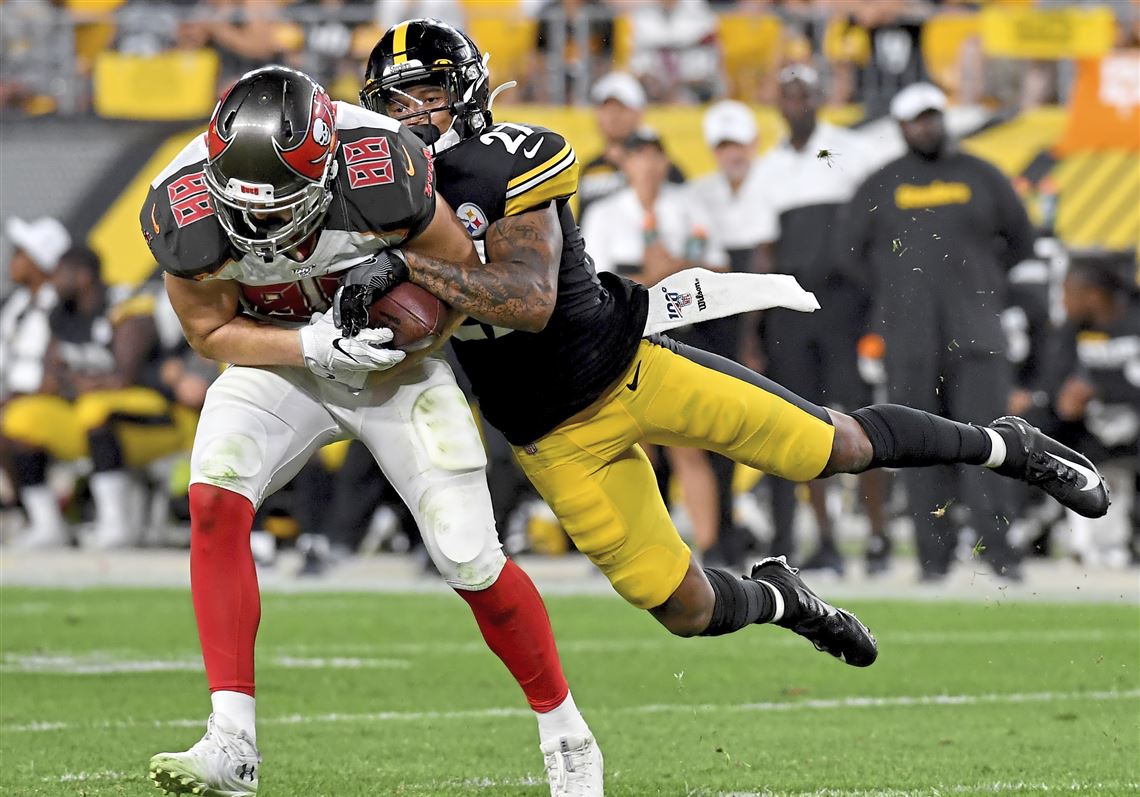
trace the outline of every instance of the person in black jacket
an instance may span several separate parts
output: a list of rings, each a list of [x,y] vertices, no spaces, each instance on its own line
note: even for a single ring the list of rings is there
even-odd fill
[[[1007,306],[1008,269],[1032,255],[1033,232],[1025,211],[1007,178],[990,163],[952,148],[944,126],[945,95],[932,84],[917,83],[898,93],[891,105],[892,116],[898,120],[909,151],[867,178],[848,207],[840,231],[843,254],[867,278],[874,301],[875,320],[885,341],[890,400],[943,415],[976,421],[1005,412],[1013,380],[1000,315]],[[924,580],[938,580],[948,572],[957,538],[949,506],[960,501],[971,510],[971,524],[980,537],[979,551],[998,573],[1017,580],[1020,571],[1004,536],[1008,521],[1002,486],[985,472],[959,469],[954,479],[943,469],[911,470],[905,476]]]

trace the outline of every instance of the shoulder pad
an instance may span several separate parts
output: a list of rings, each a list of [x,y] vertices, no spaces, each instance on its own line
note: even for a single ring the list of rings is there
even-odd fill
[[[518,145],[507,182],[505,216],[515,215],[547,204],[553,200],[571,197],[577,190],[579,166],[573,147],[559,134],[541,127],[535,127]]]
[[[162,269],[176,276],[187,278],[202,278],[219,270],[232,256],[229,240],[214,216],[214,210],[208,199],[202,170],[206,157],[205,136],[198,136],[185,147],[153,181],[140,214],[141,229],[154,258]]]
[[[403,126],[396,120],[354,104],[336,100],[334,107],[337,131],[353,130],[359,128],[369,128],[389,131],[395,133]]]
[[[434,216],[434,166],[430,153],[419,139],[403,126],[386,117],[360,109],[355,109],[386,122],[384,126],[363,126],[340,129],[341,138],[337,153],[338,171],[333,190],[339,195],[333,202],[343,208],[343,218],[329,224],[344,224],[349,231],[371,233],[385,237],[391,245],[396,246],[422,231]]]

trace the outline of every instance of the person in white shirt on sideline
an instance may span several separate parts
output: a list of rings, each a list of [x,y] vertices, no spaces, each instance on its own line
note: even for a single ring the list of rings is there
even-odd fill
[[[583,219],[590,204],[615,193],[627,185],[621,166],[625,151],[624,143],[641,125],[647,98],[644,90],[637,78],[627,72],[613,71],[600,78],[591,89],[590,96],[594,106],[597,129],[603,140],[602,150],[582,164],[579,175],[579,219]],[[675,164],[669,163],[668,182],[679,184],[686,182],[684,175]]]
[[[12,397],[39,392],[43,380],[45,355],[51,339],[49,315],[56,302],[56,295],[51,284],[51,276],[61,256],[71,245],[71,238],[64,226],[54,218],[44,217],[30,221],[12,217],[5,224],[5,234],[13,249],[0,294],[7,293],[0,308],[0,411]],[[0,435],[0,478],[5,479],[5,493],[15,494],[15,483],[12,442]],[[53,508],[55,495],[45,491],[30,498],[33,504],[39,501],[38,508]]]
[[[759,135],[754,113],[746,104],[732,100],[724,100],[711,106],[702,119],[704,138],[717,164],[716,171],[692,181],[687,186],[694,201],[709,217],[713,236],[724,246],[731,271],[746,272],[764,272],[765,246],[778,236],[778,223],[771,212],[757,212],[757,208],[768,200],[768,188],[760,181],[760,172],[755,167]],[[762,370],[757,329],[760,314],[751,314],[708,322],[693,329],[701,338],[686,342],[733,359],[757,371]],[[716,475],[720,521],[717,541],[711,557],[731,566],[740,563],[751,544],[748,532],[734,525],[733,462],[727,458],[710,454],[710,462]]]
[[[710,218],[686,187],[668,182],[669,161],[657,131],[643,126],[626,140],[622,169],[629,186],[591,205],[583,215],[582,231],[597,271],[612,271],[649,286],[682,269],[698,266],[727,271],[729,259],[712,229]],[[698,547],[703,556],[738,564],[745,551],[723,551],[718,543],[722,526],[720,500],[716,474],[705,451],[697,449],[667,449],[667,463],[680,483]],[[670,337],[716,352],[715,339],[724,339],[706,324],[676,330]]]
[[[839,211],[854,195],[861,182],[884,160],[857,133],[817,119],[821,96],[818,73],[809,66],[793,65],[779,72],[779,108],[789,128],[789,136],[758,161],[754,169],[757,182],[768,189],[768,199],[755,205],[758,214],[768,214],[768,220],[755,222],[775,230],[766,257],[768,271],[794,275],[803,287],[815,293],[826,313],[802,314],[776,310],[764,314],[761,336],[767,375],[798,393],[832,406],[859,407],[872,403],[871,388],[859,374],[857,348],[861,337],[868,331],[870,300],[859,274],[845,273],[834,239]],[[826,507],[826,487],[820,481],[808,484],[819,531],[819,549],[804,559],[796,555],[793,533],[796,507],[795,484],[773,478],[774,555],[785,554],[803,569],[829,570],[841,576],[845,566],[834,539],[833,522]],[[862,473],[859,487],[872,530],[867,550],[867,571],[878,574],[889,565],[889,548],[884,515],[885,474],[879,471]]]
[[[51,277],[60,257],[71,246],[71,238],[64,226],[54,218],[44,217],[31,221],[11,217],[5,226],[5,232],[14,249],[9,265],[9,279],[14,287],[0,309],[0,361],[4,362],[0,374],[0,403],[13,395],[33,393],[39,389],[43,374],[43,361],[50,338],[48,315],[57,297],[51,286]]]

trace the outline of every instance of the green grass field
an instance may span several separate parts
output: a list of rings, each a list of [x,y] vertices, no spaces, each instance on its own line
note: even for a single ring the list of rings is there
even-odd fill
[[[846,667],[780,628],[757,628],[723,639],[678,640],[670,637],[647,616],[605,596],[548,599],[573,691],[606,754],[608,795],[813,795],[837,797],[1045,794],[1134,795],[1140,792],[1140,608],[1133,606],[869,602],[853,605],[881,639],[881,659],[867,671]],[[259,647],[261,794],[267,797],[386,795],[545,795],[534,721],[505,669],[485,650],[464,605],[452,595],[326,594],[266,594]],[[208,709],[188,594],[173,590],[0,590],[0,794],[11,795],[157,795],[145,776],[148,757],[157,750],[182,749],[199,738]]]

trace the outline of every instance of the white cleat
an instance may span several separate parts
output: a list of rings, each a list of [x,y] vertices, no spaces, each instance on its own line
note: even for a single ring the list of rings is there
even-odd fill
[[[540,745],[545,761],[545,769],[550,788],[550,797],[604,797],[603,776],[603,756],[592,735],[567,735]]]
[[[207,731],[203,738],[187,751],[179,753],[159,753],[150,759],[149,778],[167,795],[195,795],[199,797],[255,797],[258,786],[258,772],[260,757],[256,747],[245,732],[237,729],[228,718],[220,714],[212,714],[209,719]]]

